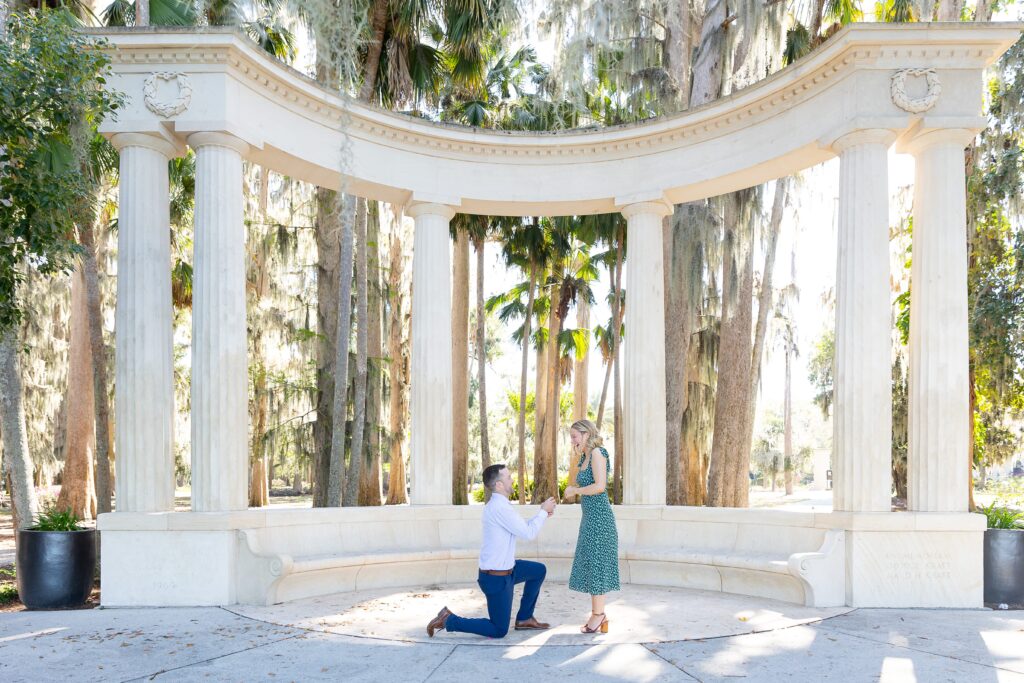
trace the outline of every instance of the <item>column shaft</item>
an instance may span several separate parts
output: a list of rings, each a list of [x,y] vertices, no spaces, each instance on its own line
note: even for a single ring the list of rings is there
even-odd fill
[[[966,511],[968,506],[970,421],[968,391],[968,328],[965,171],[963,150],[970,131],[937,131],[925,134],[908,146],[916,161],[909,353],[908,509],[919,511]]]
[[[246,510],[248,503],[248,400],[245,249],[245,230],[243,222],[242,155],[246,149],[245,144],[233,137],[219,134],[199,133],[191,136],[189,142],[196,154],[192,320],[191,428],[192,432],[192,510],[197,511]]]
[[[625,504],[651,504],[664,505],[666,501],[666,400],[665,383],[664,256],[662,219],[671,212],[671,206],[658,202],[646,202],[627,206],[623,211],[628,223],[627,228],[629,255],[626,289],[626,333],[623,346],[624,366],[623,427],[624,431],[623,498]]]
[[[837,256],[834,388],[834,510],[884,512],[891,510],[891,331],[887,164],[887,151],[895,136],[889,131],[867,131],[848,134],[835,145],[840,151],[840,187]]]
[[[168,161],[174,152],[170,145],[158,138],[139,134],[116,134],[112,141],[120,150],[120,168],[117,295],[115,314],[116,367],[115,372],[116,510],[120,512],[152,512],[173,510],[174,478],[173,432],[174,404]]]
[[[411,503],[416,504],[437,504],[450,505],[452,501],[452,456],[453,446],[451,288],[452,277],[449,232],[449,222],[454,213],[450,207],[436,204],[415,204],[407,211],[415,220],[411,324],[410,388],[411,438]]]

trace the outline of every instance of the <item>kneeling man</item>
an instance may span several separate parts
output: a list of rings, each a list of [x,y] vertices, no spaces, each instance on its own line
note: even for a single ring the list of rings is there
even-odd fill
[[[512,608],[514,584],[525,583],[520,606],[515,623],[516,630],[545,630],[550,624],[538,622],[534,617],[534,610],[541,586],[546,574],[546,567],[541,563],[515,559],[516,537],[534,540],[547,517],[553,514],[556,502],[554,498],[547,499],[541,506],[541,510],[528,522],[523,520],[508,499],[513,491],[511,473],[502,463],[486,467],[483,473],[483,486],[492,493],[482,515],[482,547],[480,553],[478,583],[487,600],[488,618],[466,618],[453,614],[445,606],[427,626],[427,634],[432,637],[437,630],[472,633],[493,638],[501,638],[507,635]]]

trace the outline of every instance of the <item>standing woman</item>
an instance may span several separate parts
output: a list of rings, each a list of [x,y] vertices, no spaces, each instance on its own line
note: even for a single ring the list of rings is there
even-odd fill
[[[618,538],[614,516],[606,490],[610,468],[609,458],[595,424],[588,420],[579,420],[572,425],[570,432],[573,450],[579,457],[579,469],[575,486],[566,486],[565,498],[575,495],[581,496],[582,517],[569,584],[571,590],[592,595],[592,616],[580,630],[584,633],[607,633],[609,624],[605,611],[605,594],[620,589],[618,557]]]

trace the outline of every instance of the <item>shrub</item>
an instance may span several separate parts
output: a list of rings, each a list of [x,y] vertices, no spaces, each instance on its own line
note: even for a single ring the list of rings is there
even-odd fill
[[[49,507],[36,518],[35,522],[30,528],[30,530],[39,531],[77,531],[85,529],[80,525],[80,521],[77,517],[70,509],[64,510],[60,510],[54,507]]]
[[[1024,528],[1024,511],[1018,510],[1004,506],[997,507],[996,503],[993,503],[987,507],[983,506],[977,508],[986,516],[988,529],[1019,529]]]

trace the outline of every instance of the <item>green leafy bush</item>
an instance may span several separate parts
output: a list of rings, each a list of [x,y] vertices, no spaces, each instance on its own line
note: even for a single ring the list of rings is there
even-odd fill
[[[1017,510],[1006,506],[998,506],[994,503],[986,507],[982,506],[978,508],[986,517],[988,529],[1020,529],[1024,528],[1024,511]]]
[[[54,507],[49,507],[37,516],[34,524],[30,528],[30,530],[39,531],[77,531],[85,529],[80,525],[80,521],[74,513],[70,510],[61,510]]]

